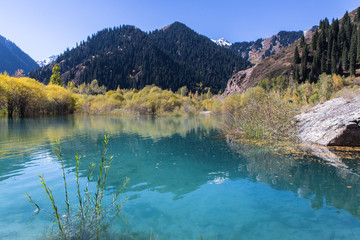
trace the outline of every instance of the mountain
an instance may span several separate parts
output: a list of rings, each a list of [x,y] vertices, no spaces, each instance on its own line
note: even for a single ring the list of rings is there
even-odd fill
[[[39,67],[37,63],[28,55],[25,53],[14,43],[0,35],[0,72],[2,72],[7,71],[10,75],[14,74],[16,70],[21,69],[23,70],[25,74]]]
[[[230,49],[236,53],[247,59],[252,63],[255,64],[264,59],[276,53],[293,43],[297,40],[303,35],[303,31],[280,31],[279,33],[268,38],[263,39],[261,38],[255,41],[247,42],[237,42],[229,46]]]
[[[286,81],[294,80],[299,83],[303,83],[307,81],[311,83],[316,83],[321,74],[336,74],[354,79],[358,81],[360,74],[360,7],[349,13],[347,11],[341,19],[334,19],[330,22],[327,18],[321,20],[319,26],[315,26],[305,32],[305,37],[286,47],[272,56],[260,61],[254,66],[248,69],[240,71],[233,75],[229,80],[225,91],[225,95],[236,93],[241,93],[252,87],[256,86],[260,80],[267,78],[275,78],[279,76],[284,76]]]
[[[219,46],[225,47],[229,47],[233,44],[229,42],[225,39],[223,38],[219,38],[221,39],[215,40],[211,39],[211,41],[212,41],[218,45]]]
[[[219,46],[215,44],[208,38],[197,33],[183,24],[178,22],[176,22],[160,30],[156,30],[149,35],[151,39],[172,58],[184,65],[190,72],[194,72],[196,77],[202,82],[205,87],[211,87],[214,93],[224,89],[226,85],[227,79],[224,81],[225,76],[231,76],[232,74],[240,69],[244,69],[251,65],[249,62],[230,50]],[[193,83],[187,86],[193,86],[196,84]]]
[[[42,67],[51,63],[56,60],[59,55],[53,55],[45,59],[37,61],[35,62],[41,67]]]
[[[225,95],[245,92],[248,88],[255,87],[260,80],[267,78],[271,78],[276,77],[282,75],[288,79],[293,75],[292,66],[293,60],[295,47],[300,44],[298,39],[293,43],[281,49],[280,50],[279,46],[283,46],[290,42],[289,40],[284,40],[290,38],[282,38],[283,41],[277,40],[277,47],[272,49],[277,49],[274,54],[261,60],[258,60],[256,64],[250,68],[238,72],[233,75],[229,80],[225,91]],[[305,41],[309,43],[311,40],[312,34],[316,31],[317,27],[316,25],[310,29],[304,32],[300,31],[298,32],[293,32],[292,36],[297,36],[297,34],[301,34],[302,37],[305,32]],[[278,39],[281,35],[282,36],[281,31],[280,33],[271,37],[278,36],[274,39]],[[258,39],[258,43],[254,42],[254,45],[260,45],[260,42]],[[262,42],[265,40],[260,41]]]
[[[146,33],[133,26],[124,26],[106,29],[90,36],[76,47],[63,53],[52,63],[30,73],[30,76],[42,82],[48,83],[52,72],[52,68],[56,62],[60,65],[62,77],[65,83],[73,80],[76,84],[89,83],[94,79],[98,80],[99,84],[104,85],[109,89],[116,89],[118,85],[122,88],[142,88],[147,85],[154,84],[162,88],[176,90],[182,86],[186,86],[193,91],[197,89],[200,81],[204,87],[210,87],[214,93],[224,89],[228,78],[234,73],[249,66],[249,62],[230,50],[216,45],[208,38],[197,33],[180,22],[176,22],[161,29]]]

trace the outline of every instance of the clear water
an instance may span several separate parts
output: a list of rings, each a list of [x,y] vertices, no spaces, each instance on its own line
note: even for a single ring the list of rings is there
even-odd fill
[[[53,189],[57,203],[64,207],[61,169],[54,150],[55,140],[61,138],[70,191],[74,191],[74,175],[75,161],[73,156],[77,152],[82,156],[81,165],[83,183],[89,163],[99,160],[102,147],[103,134],[110,134],[109,152],[115,159],[110,171],[106,197],[110,198],[114,188],[118,188],[126,176],[131,180],[122,194],[129,198],[124,205],[122,218],[114,223],[112,229],[114,238],[129,239],[212,239],[360,239],[360,194],[359,159],[354,152],[341,152],[345,166],[330,165],[316,157],[302,152],[287,154],[278,154],[269,148],[246,144],[231,144],[219,135],[217,120],[208,117],[200,118],[128,118],[75,116],[70,117],[16,120],[0,119],[0,239],[40,239],[49,234],[49,229],[53,228],[51,216],[42,211],[38,216],[32,216],[34,209],[25,196],[27,192],[47,210],[51,211],[48,201],[45,197],[37,175],[42,174]],[[72,193],[69,198],[76,200]]]

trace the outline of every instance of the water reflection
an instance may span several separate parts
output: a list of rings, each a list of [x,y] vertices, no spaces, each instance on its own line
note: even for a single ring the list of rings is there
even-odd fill
[[[130,231],[147,231],[153,228],[159,232],[167,230],[160,238],[166,239],[170,238],[175,239],[174,234],[180,238],[198,238],[200,232],[207,232],[212,239],[217,234],[225,239],[238,239],[236,234],[250,234],[244,239],[251,239],[253,231],[260,231],[258,226],[285,226],[277,220],[296,222],[288,231],[304,232],[296,227],[296,223],[301,218],[289,212],[282,214],[281,209],[291,209],[298,204],[297,198],[311,204],[312,211],[323,212],[329,207],[345,210],[360,219],[360,205],[359,152],[346,149],[331,149],[329,156],[337,155],[336,162],[330,162],[313,155],[314,153],[293,147],[291,151],[274,151],[275,147],[267,147],[227,141],[219,135],[219,120],[210,117],[194,118],[129,118],[76,116],[72,117],[14,120],[0,119],[0,203],[0,212],[6,212],[0,220],[0,225],[17,220],[17,225],[7,225],[14,230],[13,238],[19,238],[22,226],[32,209],[24,197],[26,191],[35,196],[42,195],[37,174],[44,174],[50,185],[54,185],[54,192],[59,192],[58,199],[62,202],[61,170],[54,149],[55,140],[61,138],[66,170],[72,180],[75,166],[74,154],[77,152],[82,156],[80,168],[81,174],[85,178],[90,162],[96,162],[101,154],[103,135],[110,134],[109,154],[114,156],[107,187],[108,197],[113,190],[121,185],[125,176],[131,179],[124,192],[129,198],[125,211],[128,217]],[[341,223],[343,219],[338,219],[331,211],[322,218],[331,216],[333,224]],[[298,214],[303,216],[310,213],[304,204]],[[0,236],[9,229],[0,227]],[[328,227],[313,224],[314,229]],[[263,234],[268,234],[269,227],[265,227]],[[359,222],[352,220],[357,227]],[[277,216],[269,218],[270,213]]]
[[[327,206],[331,206],[348,211],[356,217],[360,218],[360,201],[358,201],[360,194],[360,175],[359,177],[360,151],[357,149],[348,149],[344,150],[340,149],[332,149],[331,153],[341,160],[341,164],[335,164],[324,159],[310,155],[300,147],[300,150],[294,147],[292,151],[282,152],[275,151],[269,147],[256,147],[252,145],[243,144],[239,144],[228,142],[233,151],[239,153],[244,161],[239,166],[239,171],[245,173],[252,181],[263,182],[275,189],[292,191],[299,196],[310,200],[311,206],[315,209],[319,209]]]

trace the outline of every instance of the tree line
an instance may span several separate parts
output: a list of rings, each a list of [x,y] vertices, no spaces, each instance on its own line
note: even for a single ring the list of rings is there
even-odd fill
[[[335,19],[332,20],[331,25],[327,18],[321,20],[318,29],[313,33],[312,38],[309,44],[306,41],[304,36],[301,37],[299,45],[295,47],[293,61],[294,79],[300,83],[309,80],[312,82],[316,82],[320,74],[324,73],[355,76],[356,72],[356,65],[359,60],[360,62],[360,32],[359,28],[360,18],[360,8],[358,8],[353,19],[347,11],[341,20]]]

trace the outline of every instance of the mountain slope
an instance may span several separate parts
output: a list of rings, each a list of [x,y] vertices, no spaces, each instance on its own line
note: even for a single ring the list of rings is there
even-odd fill
[[[202,82],[204,86],[209,87],[215,92],[225,88],[227,80],[235,71],[246,68],[249,63],[229,50],[220,47],[213,43],[207,38],[196,33],[181,23],[175,23],[167,27],[148,34],[132,26],[125,26],[109,29],[105,29],[93,35],[72,50],[68,50],[59,56],[55,62],[31,72],[30,76],[46,83],[50,79],[52,67],[56,63],[60,64],[62,77],[65,82],[73,81],[77,84],[85,82],[89,83],[94,79],[98,80],[99,84],[104,85],[109,89],[116,89],[118,85],[122,88],[142,88],[146,85],[154,84],[162,88],[175,90],[186,85],[192,90],[196,89],[196,84]]]
[[[212,88],[216,92],[224,88],[226,85],[227,80],[232,74],[240,69],[245,69],[249,64],[246,60],[226,48],[221,47],[215,44],[208,38],[197,33],[183,24],[178,22],[176,22],[171,25],[160,30],[156,30],[150,34],[150,38],[153,39],[156,44],[174,59],[185,65],[199,78],[204,85]],[[228,76],[226,80],[223,77]]]
[[[276,77],[281,75],[286,77],[287,79],[292,76],[293,72],[291,67],[293,62],[294,52],[296,46],[299,45],[299,39],[293,43],[277,52],[271,56],[264,59],[260,61],[255,65],[248,69],[239,71],[232,76],[229,80],[225,91],[225,95],[245,92],[248,89],[256,86],[259,81],[266,78],[271,78]],[[305,40],[308,44],[311,40],[311,35],[315,32],[316,28],[315,26],[309,30],[305,31]]]
[[[27,73],[32,70],[38,67],[37,63],[28,55],[25,53],[12,42],[0,35],[0,72],[2,72],[7,71],[10,75],[14,74],[16,70],[20,69],[24,70],[24,73]]]
[[[284,76],[286,81],[292,79],[299,83],[303,83],[307,81],[314,83],[318,82],[320,74],[336,74],[347,77],[350,77],[359,83],[360,69],[360,7],[350,12],[346,12],[341,19],[333,19],[331,22],[326,18],[320,21],[320,26],[316,26],[305,32],[305,38],[301,39],[290,45],[274,55],[259,62],[251,68],[235,73],[229,80],[225,91],[225,95],[236,93],[241,93],[252,87],[256,86],[260,80],[267,78],[275,78],[279,76]]]
[[[288,46],[297,40],[303,35],[303,31],[280,31],[279,33],[268,38],[264,39],[259,39],[255,41],[247,42],[237,42],[231,45],[229,48],[236,53],[247,59],[252,63],[255,64],[267,57],[268,57],[278,52],[284,48]]]

